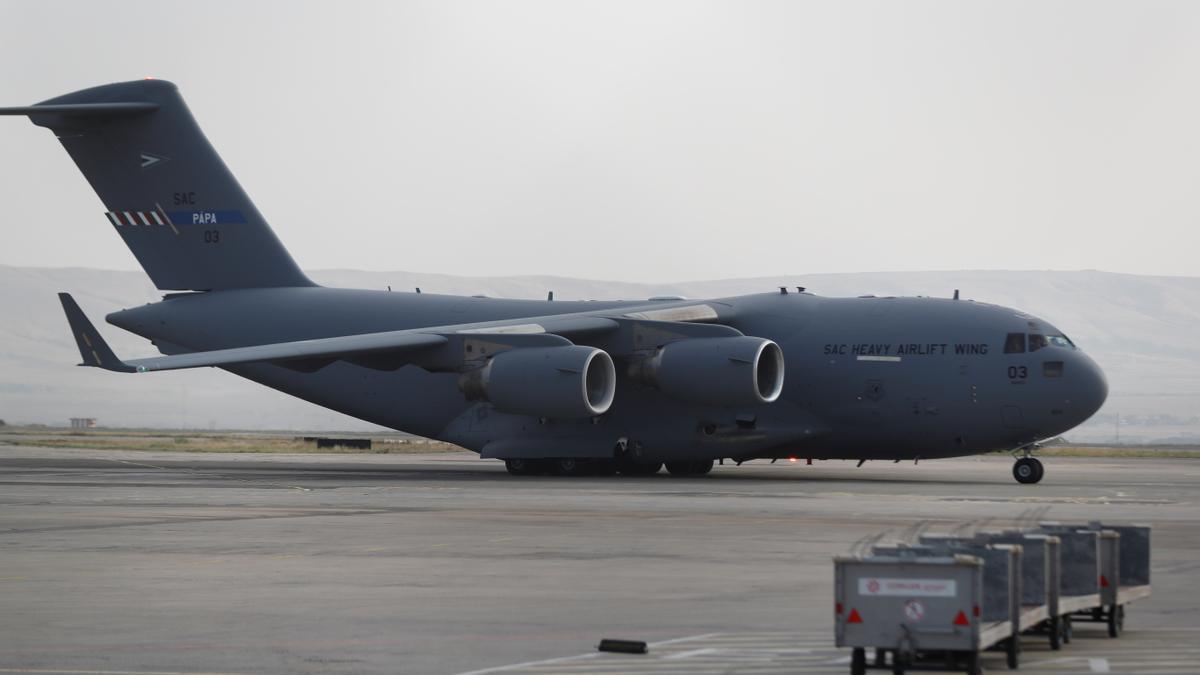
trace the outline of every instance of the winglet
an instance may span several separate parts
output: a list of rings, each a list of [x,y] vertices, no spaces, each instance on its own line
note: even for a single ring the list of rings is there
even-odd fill
[[[136,372],[136,368],[118,359],[68,292],[58,294],[83,361],[79,365],[100,368],[117,372]]]

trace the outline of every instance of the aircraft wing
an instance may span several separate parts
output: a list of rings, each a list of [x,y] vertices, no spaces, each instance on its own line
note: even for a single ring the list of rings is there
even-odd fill
[[[296,341],[139,359],[125,361],[117,358],[69,293],[60,293],[59,297],[83,359],[80,365],[96,367],[119,372],[147,372],[260,362],[284,362],[292,360],[361,355],[386,350],[407,350],[438,346],[446,343],[447,339],[439,335],[412,331],[398,331]]]
[[[333,361],[346,360],[373,368],[394,369],[406,363],[422,363],[418,355],[424,350],[430,352],[429,362],[442,363],[445,358],[436,354],[436,348],[461,346],[464,340],[473,339],[513,346],[570,344],[563,336],[588,337],[615,333],[632,322],[648,326],[677,326],[673,321],[704,321],[716,318],[715,311],[706,305],[646,309],[608,317],[590,313],[556,315],[312,339],[129,360],[118,359],[69,293],[59,293],[60,299],[83,360],[82,365],[120,372],[146,372],[267,362],[303,370],[319,368]],[[698,330],[707,335],[741,335],[737,330],[717,325],[695,325],[691,328],[676,329],[691,333]]]

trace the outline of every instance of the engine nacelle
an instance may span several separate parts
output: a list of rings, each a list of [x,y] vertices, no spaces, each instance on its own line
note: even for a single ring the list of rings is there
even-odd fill
[[[459,387],[469,400],[489,400],[498,411],[556,419],[574,419],[598,416],[606,412],[612,404],[616,383],[615,368],[611,357],[604,350],[576,345],[514,348],[492,356],[484,366],[460,375]]]
[[[631,379],[656,388],[672,397],[690,401],[723,406],[752,405],[773,402],[778,398],[782,390],[785,369],[782,351],[774,341],[756,337],[730,337],[681,339],[661,346],[646,358],[631,364],[629,374]]]

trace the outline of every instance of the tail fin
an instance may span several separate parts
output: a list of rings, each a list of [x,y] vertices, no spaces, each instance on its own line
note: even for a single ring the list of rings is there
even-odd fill
[[[145,80],[99,86],[54,98],[37,105],[18,108],[0,108],[0,115],[28,115],[34,124],[52,129],[106,207],[108,223],[115,228],[159,290],[214,290],[255,287],[312,286],[200,130],[174,84],[160,80]]]

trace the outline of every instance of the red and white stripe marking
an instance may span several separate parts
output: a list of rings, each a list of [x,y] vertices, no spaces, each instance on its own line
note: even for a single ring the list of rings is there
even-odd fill
[[[162,215],[156,210],[150,211],[110,211],[105,214],[113,225],[118,227],[127,226],[163,226],[168,224]]]

